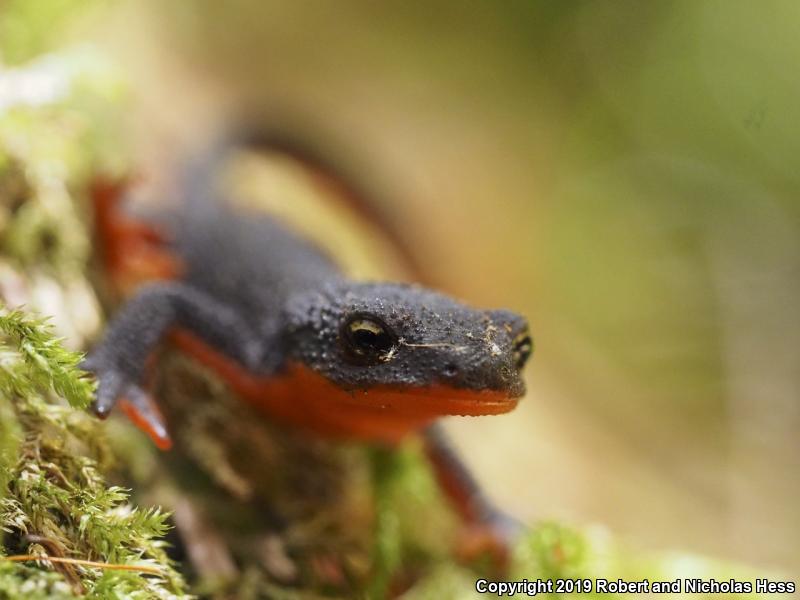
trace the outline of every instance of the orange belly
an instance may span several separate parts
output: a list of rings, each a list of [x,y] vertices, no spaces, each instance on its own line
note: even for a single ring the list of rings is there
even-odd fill
[[[321,435],[351,439],[396,443],[409,434],[421,429],[438,417],[449,415],[487,415],[508,412],[516,406],[517,400],[499,392],[460,390],[436,384],[422,387],[375,386],[367,390],[345,390],[300,363],[289,363],[280,373],[267,377],[253,375],[234,361],[221,354],[190,332],[177,329],[170,332],[170,340],[182,350],[218,373],[236,393],[272,418]],[[97,180],[92,190],[99,236],[105,263],[117,290],[127,296],[145,282],[161,279],[178,279],[185,265],[167,247],[165,234],[148,225],[122,216],[116,206],[127,183]],[[134,419],[146,429],[146,423],[134,415]]]
[[[401,388],[394,386],[377,386],[367,390],[345,390],[299,362],[290,362],[280,373],[266,377],[254,375],[230,359],[222,355],[188,331],[178,329],[171,332],[170,339],[176,346],[216,372],[244,399],[271,417],[299,428],[330,437],[382,442],[392,444],[397,443],[409,434],[420,430],[438,417],[448,415],[484,415],[508,412],[516,406],[517,401],[497,392],[478,392],[452,389],[437,385],[415,388]]]

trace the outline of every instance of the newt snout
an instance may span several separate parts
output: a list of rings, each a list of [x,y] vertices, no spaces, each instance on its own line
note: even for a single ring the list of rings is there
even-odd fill
[[[483,311],[474,309],[449,297],[415,285],[379,283],[357,283],[341,281],[321,292],[315,292],[291,299],[288,320],[289,352],[294,359],[343,389],[362,392],[373,398],[393,398],[391,405],[397,411],[408,405],[433,416],[493,414],[511,410],[526,391],[521,372],[533,349],[526,320],[522,316],[507,310]]]
[[[505,393],[509,399],[520,399],[525,393],[525,384],[521,375],[523,369],[532,352],[532,343],[527,323],[523,318],[509,311],[492,311],[486,313],[484,318],[480,320],[483,331],[466,330],[461,345],[450,342],[440,344],[445,349],[449,349],[453,354],[449,358],[445,352],[438,362],[441,366],[439,381],[443,384],[459,389],[485,390],[489,392]]]

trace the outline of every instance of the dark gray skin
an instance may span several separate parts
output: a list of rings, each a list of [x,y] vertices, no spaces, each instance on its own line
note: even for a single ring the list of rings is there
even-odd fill
[[[408,391],[408,402],[414,402],[414,390],[435,384],[476,391],[495,390],[515,399],[525,394],[521,371],[532,349],[524,317],[507,310],[478,311],[444,295],[414,285],[354,282],[346,278],[330,259],[315,246],[267,216],[231,211],[204,177],[191,183],[180,213],[164,216],[160,224],[170,230],[171,248],[187,268],[180,280],[145,285],[116,315],[84,366],[95,373],[99,382],[94,411],[105,418],[123,394],[159,435],[168,436],[140,385],[146,360],[171,328],[178,327],[190,331],[220,353],[239,363],[252,373],[265,376],[279,373],[290,360],[301,362],[345,390],[357,390],[387,384]],[[464,491],[471,517],[507,531],[509,521],[484,498],[475,482],[449,447],[440,430],[431,427],[424,435],[433,460],[445,465]]]
[[[257,375],[270,375],[279,371],[289,358],[298,360],[345,389],[366,389],[382,384],[413,388],[438,383],[461,389],[502,391],[513,397],[523,396],[525,387],[519,372],[524,363],[527,325],[523,317],[506,310],[483,311],[472,309],[444,295],[413,285],[348,281],[323,254],[268,218],[219,212],[212,219],[188,216],[175,234],[175,251],[188,267],[183,281],[149,284],[125,305],[109,326],[102,342],[92,353],[86,365],[96,372],[100,382],[96,405],[97,413],[107,414],[123,387],[137,386],[147,358],[169,328],[176,326],[189,330]],[[368,361],[352,352],[342,334],[342,326],[356,315],[382,322],[392,337],[392,349]]]
[[[337,281],[291,297],[286,308],[286,336],[291,341],[287,350],[289,354],[341,386],[351,389],[368,389],[377,383],[413,388],[437,383],[460,389],[502,391],[513,397],[523,396],[525,389],[520,375],[521,357],[515,353],[514,342],[528,330],[524,319],[508,310],[478,311],[457,302],[446,296],[413,285]],[[367,366],[349,351],[347,343],[342,343],[342,326],[354,314],[380,320],[393,335],[391,350]]]

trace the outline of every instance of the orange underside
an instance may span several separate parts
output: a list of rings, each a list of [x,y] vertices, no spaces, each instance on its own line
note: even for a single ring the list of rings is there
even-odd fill
[[[328,436],[395,443],[411,432],[417,431],[438,417],[448,415],[488,415],[508,412],[516,406],[517,400],[499,392],[478,392],[450,388],[440,385],[420,387],[375,386],[367,390],[350,391],[343,389],[300,363],[290,363],[277,375],[266,377],[256,376],[207,345],[196,336],[185,330],[172,330],[169,339],[182,350],[215,371],[243,398],[272,417],[300,428]],[[139,222],[121,217],[114,207],[125,184],[98,180],[92,190],[98,231],[107,269],[117,289],[127,296],[146,281],[178,278],[183,270],[181,261],[167,250],[162,234]],[[132,413],[133,421],[146,429],[146,420]],[[128,405],[129,414],[136,411]]]
[[[105,268],[112,280],[116,290],[124,295],[128,295],[145,282],[156,280],[175,279],[180,277],[184,270],[183,262],[167,250],[165,234],[152,226],[120,214],[116,205],[123,194],[127,185],[127,181],[114,181],[99,179],[92,184],[91,195],[93,200],[97,234],[99,239]]]
[[[350,391],[343,389],[299,362],[289,363],[280,374],[267,377],[256,376],[210,347],[190,332],[178,329],[171,332],[170,339],[176,346],[216,372],[243,398],[272,417],[306,430],[327,436],[395,443],[410,433],[417,431],[438,417],[448,415],[488,415],[508,412],[516,406],[517,400],[498,392],[476,392],[435,385],[418,388],[403,388],[395,386],[375,386],[367,390]]]

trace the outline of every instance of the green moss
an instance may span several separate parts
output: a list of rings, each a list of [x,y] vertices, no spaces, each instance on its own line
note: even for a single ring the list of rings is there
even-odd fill
[[[42,567],[30,564],[4,563],[0,561],[0,600],[14,600],[24,598],[30,600],[72,600],[77,597],[73,589],[58,572],[43,570]]]
[[[93,398],[94,385],[84,372],[76,368],[82,358],[80,354],[66,350],[50,329],[43,322],[35,320],[19,310],[7,311],[0,305],[0,356],[4,357],[0,382],[0,393],[7,397],[16,396],[29,396],[39,389],[50,389],[68,401],[73,408],[86,408]]]
[[[113,108],[117,87],[100,62],[83,52],[52,57],[17,72],[4,72],[0,77],[47,77],[51,94],[46,98],[18,98],[15,103],[0,108],[0,297],[19,306],[11,310],[0,301],[0,555],[0,598],[186,598],[184,580],[167,559],[163,537],[167,529],[167,515],[158,508],[134,508],[125,489],[108,484],[104,475],[113,462],[101,423],[83,410],[93,397],[95,384],[77,367],[83,354],[66,348],[55,332],[55,324],[74,349],[81,346],[99,322],[98,305],[87,277],[91,246],[80,191],[87,188],[87,175],[94,170],[107,173],[115,167],[107,158],[120,155],[101,151],[111,128],[99,133],[98,121]],[[160,575],[48,562],[6,562],[4,555],[40,555],[159,569]],[[41,319],[33,311],[37,305],[56,311],[52,319]],[[0,31],[8,21],[6,13],[0,21]]]
[[[63,348],[42,322],[16,311],[0,315],[0,327],[4,368],[0,375],[0,401],[2,405],[3,427],[15,431],[14,444],[3,447],[1,469],[4,484],[0,510],[0,527],[6,536],[0,555],[45,553],[66,557],[121,564],[158,566],[164,576],[155,577],[134,572],[107,571],[77,567],[54,567],[74,592],[80,590],[95,598],[109,598],[111,589],[120,598],[152,597],[173,599],[182,595],[182,579],[169,563],[160,539],[166,531],[166,516],[158,509],[137,510],[128,504],[128,493],[119,487],[107,486],[99,468],[111,461],[99,422],[89,415],[66,404],[62,397],[79,406],[85,405],[91,397],[92,387],[75,365],[80,356]],[[17,598],[16,592],[27,586],[44,594],[63,594],[48,571],[25,564],[5,565],[0,573],[0,597]]]

